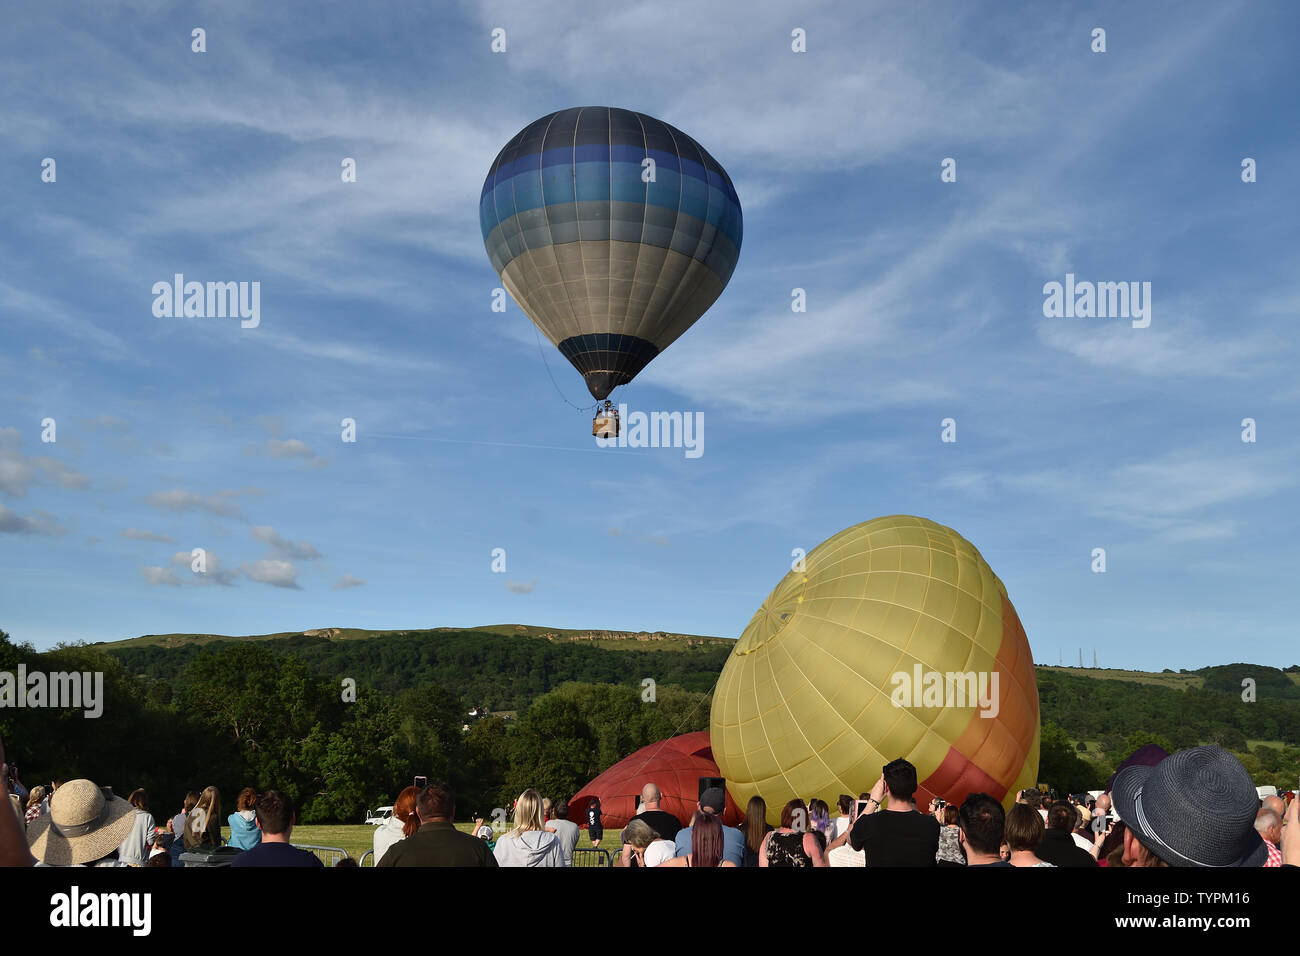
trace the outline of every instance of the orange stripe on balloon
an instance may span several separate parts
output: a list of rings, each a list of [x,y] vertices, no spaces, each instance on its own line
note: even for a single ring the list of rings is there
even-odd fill
[[[998,782],[1001,794],[985,791],[1000,798],[1016,781],[1031,751],[1039,717],[1036,684],[1027,638],[1013,606],[1004,596],[1002,602],[1003,638],[994,657],[999,672],[998,689],[998,711],[996,717],[982,717],[976,709],[969,722],[952,746],[953,751],[979,766],[984,777]]]

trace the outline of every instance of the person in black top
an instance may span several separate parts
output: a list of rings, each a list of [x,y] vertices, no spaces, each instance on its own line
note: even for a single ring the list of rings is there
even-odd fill
[[[1090,852],[1079,847],[1073,838],[1072,829],[1078,815],[1075,807],[1066,802],[1059,801],[1051,805],[1048,814],[1047,829],[1035,852],[1040,859],[1059,867],[1097,867],[1097,861]]]
[[[638,818],[646,822],[662,839],[673,841],[682,825],[676,816],[660,809],[661,794],[659,788],[653,783],[647,783],[643,788],[641,796],[643,809],[637,814]]]
[[[986,793],[974,793],[967,796],[959,811],[960,840],[967,859],[966,869],[985,867],[1011,867],[1010,863],[1001,859],[1000,848],[1004,839],[1005,821],[1005,811],[999,802]]]
[[[917,809],[913,798],[918,785],[915,767],[905,759],[899,758],[886,765],[871,792],[868,805],[850,830],[849,841],[853,849],[865,851],[865,862],[868,867],[904,866],[909,867],[935,867],[939,838],[939,824],[934,817],[921,814]],[[890,796],[887,807],[882,811],[881,801],[886,790]]]
[[[280,791],[269,790],[258,797],[255,805],[257,825],[262,835],[261,843],[254,849],[243,851],[231,861],[230,867],[285,867],[318,868],[324,866],[313,853],[293,847],[291,843],[292,830],[296,820],[292,800]]]
[[[498,868],[498,861],[484,840],[459,831],[454,827],[455,797],[450,785],[434,782],[423,788],[417,796],[415,812],[420,825],[413,835],[393,844],[374,866],[379,867],[475,867]]]
[[[589,838],[592,847],[597,848],[603,836],[603,820],[599,798],[593,797],[589,800],[587,811]]]

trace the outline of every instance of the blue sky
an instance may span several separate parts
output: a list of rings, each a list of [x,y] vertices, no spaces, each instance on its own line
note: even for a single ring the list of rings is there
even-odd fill
[[[1300,309],[1298,7],[1288,3],[578,4],[536,0],[458,5],[139,2],[68,5],[16,14],[0,43],[0,169],[0,627],[39,646],[180,631],[245,634],[328,626],[403,628],[508,622],[737,636],[792,559],[844,527],[884,514],[920,514],[972,540],[1007,586],[1040,664],[1077,661],[1155,669],[1237,661],[1296,664],[1297,313]],[[478,228],[478,192],[497,150],[535,117],[572,105],[618,105],[654,115],[697,138],[730,172],[746,216],[739,266],[718,304],[615,398],[634,409],[703,412],[705,449],[595,449],[581,379],[516,307],[492,312],[493,273]],[[1151,282],[1152,323],[1043,317],[1043,286],[1069,273],[1081,280]],[[151,286],[179,272],[194,281],[260,281],[261,321],[155,318]],[[177,553],[206,548],[210,573],[196,577]],[[357,160],[357,183],[340,182],[342,158]],[[206,29],[207,53],[190,52],[192,28]],[[340,441],[342,418],[357,420],[358,442]],[[939,181],[943,158],[957,159],[957,182]],[[807,313],[791,312],[791,289],[806,289]],[[1241,182],[1242,158],[1256,160],[1258,182]],[[492,573],[492,548],[506,549],[507,573]],[[790,51],[792,29],[807,31],[807,53]],[[1090,52],[1093,28],[1106,29],[1106,53]],[[57,160],[57,182],[41,182],[43,158]],[[41,442],[43,418],[56,419],[57,442]],[[939,441],[946,417],[957,420],[957,442]],[[489,49],[495,27],[506,29],[506,53]],[[1096,547],[1106,548],[1107,573],[1091,572]],[[1240,440],[1245,417],[1257,421],[1257,442]]]

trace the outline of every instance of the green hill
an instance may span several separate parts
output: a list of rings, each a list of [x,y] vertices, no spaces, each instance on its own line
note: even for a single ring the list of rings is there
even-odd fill
[[[332,641],[352,641],[394,636],[482,633],[544,639],[554,642],[585,643],[613,650],[644,649],[678,651],[694,646],[710,645],[730,647],[734,643],[732,639],[662,632],[637,632],[584,629],[567,629],[517,624],[501,624],[464,628],[442,627],[401,631],[330,627],[300,631],[237,636],[192,633],[182,634],[147,635],[113,642],[101,642],[91,645],[107,651],[125,648],[154,647],[173,648],[191,644],[200,646],[218,642],[261,642],[302,637],[323,637]]]
[[[563,629],[511,624],[475,627],[390,631],[326,628],[298,632],[240,636],[201,634],[147,635],[129,640],[92,645],[118,660],[128,673],[178,689],[189,667],[203,654],[235,646],[255,646],[301,660],[314,675],[336,679],[349,676],[359,684],[392,693],[431,683],[454,689],[465,704],[496,712],[525,710],[535,698],[570,681],[634,685],[649,677],[659,684],[699,692],[710,692],[734,642],[726,639],[669,633]]]

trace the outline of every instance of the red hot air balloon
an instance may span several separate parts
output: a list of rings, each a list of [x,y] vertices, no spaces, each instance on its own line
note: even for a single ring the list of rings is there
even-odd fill
[[[616,831],[625,826],[636,814],[636,800],[645,784],[654,782],[662,793],[661,809],[676,816],[684,826],[689,825],[697,807],[700,777],[721,777],[713,759],[709,731],[700,731],[670,738],[641,748],[617,763],[591,781],[569,801],[570,819],[585,822],[588,803],[594,797],[599,799],[605,829]],[[738,826],[744,816],[728,793],[722,822],[729,826]]]

